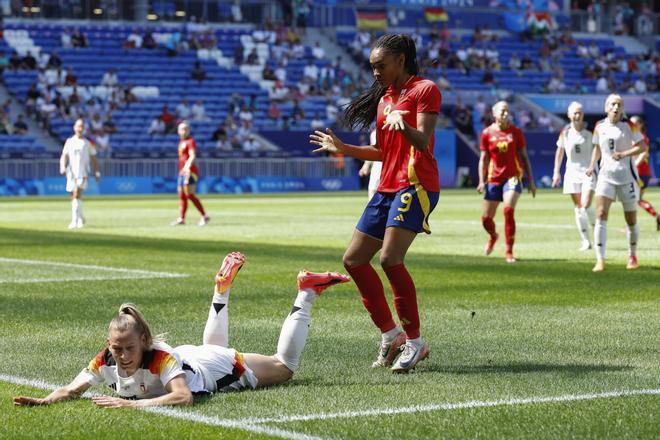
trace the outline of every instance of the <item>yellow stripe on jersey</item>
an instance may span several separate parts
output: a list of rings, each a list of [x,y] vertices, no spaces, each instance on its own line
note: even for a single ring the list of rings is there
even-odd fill
[[[423,222],[422,226],[425,233],[431,234],[431,230],[428,222],[428,218],[430,214],[430,202],[428,194],[424,188],[420,184],[416,184],[415,187],[418,199],[424,215]]]
[[[420,182],[416,174],[415,167],[414,169],[415,160],[414,156],[415,150],[414,146],[411,146],[410,149],[408,167],[408,178],[411,185],[414,185],[420,183]]]

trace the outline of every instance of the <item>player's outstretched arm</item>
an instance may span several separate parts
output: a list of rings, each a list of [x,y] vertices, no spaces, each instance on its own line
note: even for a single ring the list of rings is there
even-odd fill
[[[325,133],[321,131],[317,130],[310,136],[310,143],[319,146],[312,152],[317,153],[325,152],[332,154],[344,154],[361,160],[382,161],[381,151],[375,146],[357,146],[346,144],[340,140],[330,128],[327,128]]]
[[[73,399],[80,397],[91,385],[82,377],[78,376],[69,384],[63,387],[57,389],[44,398],[40,398],[24,396],[18,396],[13,398],[14,405],[19,406],[28,406],[49,405],[61,401]]]
[[[193,399],[192,394],[188,386],[184,375],[179,375],[166,384],[165,388],[169,393],[155,398],[148,399],[130,400],[112,396],[96,396],[91,399],[97,406],[107,408],[136,407],[146,407],[176,405],[193,405]]]

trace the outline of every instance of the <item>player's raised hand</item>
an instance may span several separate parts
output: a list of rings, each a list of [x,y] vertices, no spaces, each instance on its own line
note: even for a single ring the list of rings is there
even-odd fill
[[[320,148],[313,150],[314,153],[325,152],[333,154],[341,152],[344,144],[334,133],[330,128],[327,128],[325,133],[321,131],[317,130],[312,134],[310,136],[310,143],[313,144],[318,145]]]
[[[403,115],[409,114],[409,111],[403,110],[393,110],[387,115],[386,120],[386,124],[389,130],[403,131],[405,128],[404,120]]]

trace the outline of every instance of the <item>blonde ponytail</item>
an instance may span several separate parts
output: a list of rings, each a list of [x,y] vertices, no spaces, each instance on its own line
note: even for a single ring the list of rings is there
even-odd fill
[[[160,342],[164,342],[163,335],[158,335],[154,337],[149,325],[144,316],[134,304],[130,303],[124,303],[119,308],[118,312],[111,321],[109,326],[109,330],[116,330],[122,332],[129,330],[135,331],[137,333],[144,336],[146,345],[149,349],[153,348],[154,343]]]

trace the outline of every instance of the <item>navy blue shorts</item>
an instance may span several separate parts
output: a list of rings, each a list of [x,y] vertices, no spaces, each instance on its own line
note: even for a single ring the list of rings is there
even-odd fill
[[[419,184],[402,189],[396,193],[385,193],[377,192],[368,203],[356,227],[360,232],[380,240],[384,239],[386,227],[401,227],[417,233],[424,232],[431,233],[428,223],[428,217],[437,204],[439,197],[439,192],[428,192]]]
[[[639,176],[639,181],[640,179],[639,185],[641,189],[645,189],[649,187],[651,176]]]
[[[522,186],[518,177],[512,177],[505,182],[501,184],[493,183],[488,183],[486,187],[484,198],[490,201],[503,201],[503,196],[504,192],[511,191],[522,192]]]
[[[196,185],[198,179],[196,174],[192,173],[191,173],[189,177],[187,179],[184,175],[180,174],[177,181],[177,186]]]

